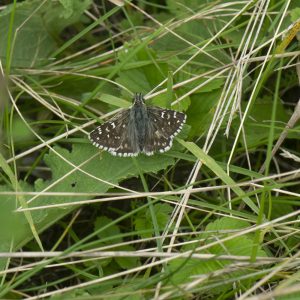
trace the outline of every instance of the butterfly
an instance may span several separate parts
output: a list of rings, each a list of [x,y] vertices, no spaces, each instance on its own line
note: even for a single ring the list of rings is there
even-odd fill
[[[140,152],[149,156],[157,152],[167,152],[172,146],[174,137],[181,131],[182,127],[186,120],[186,115],[182,112],[151,106],[146,106],[142,93],[135,93],[133,105],[129,109],[125,109],[116,114],[113,118],[102,124],[95,129],[89,134],[89,138],[94,146],[104,150],[115,156],[129,157],[130,156],[137,156]]]

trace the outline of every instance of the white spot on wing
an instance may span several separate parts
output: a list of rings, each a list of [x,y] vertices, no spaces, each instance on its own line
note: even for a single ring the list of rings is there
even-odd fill
[[[152,151],[148,152],[143,152],[148,156],[150,156],[154,154],[154,152]]]

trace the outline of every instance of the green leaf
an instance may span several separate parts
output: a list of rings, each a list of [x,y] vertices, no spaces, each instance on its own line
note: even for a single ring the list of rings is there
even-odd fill
[[[209,252],[215,254],[225,254],[232,255],[251,256],[253,245],[253,234],[245,234],[247,235],[240,236],[225,242],[219,245],[215,245],[209,248]],[[224,233],[227,229],[232,231],[244,229],[252,225],[246,221],[235,219],[229,217],[225,217],[217,220],[207,225],[206,230],[204,230],[208,233],[204,233],[201,237],[207,239],[207,243],[213,241],[212,237],[216,235],[222,235],[218,238],[223,238],[231,235],[234,233]],[[258,256],[266,256],[265,252],[259,248]]]
[[[0,197],[0,252],[8,252],[15,249],[20,246],[19,241],[21,240],[25,241],[29,241],[28,236],[32,240],[33,234],[24,213],[16,213],[15,211],[19,204],[17,200],[15,195],[8,195],[2,194]],[[33,190],[32,186],[19,182],[19,186],[23,192],[32,192]],[[0,185],[0,193],[9,192],[13,193],[13,189],[6,185]],[[7,259],[0,259],[0,270],[4,270],[7,260]],[[23,201],[27,201],[30,196],[23,196]],[[31,216],[35,215],[32,211]]]
[[[11,59],[11,66],[16,67],[25,67],[41,65],[47,60],[49,54],[55,49],[56,45],[55,41],[45,27],[42,17],[39,13],[39,11],[34,12],[40,4],[40,1],[26,1],[22,3],[18,3],[15,13],[13,28],[13,33],[11,49],[12,56]],[[8,5],[0,14],[0,57],[6,65],[7,62],[6,51],[8,38],[10,14],[12,10],[12,5]]]
[[[184,98],[180,100],[180,102],[175,103],[171,108],[178,111],[186,111],[189,107],[191,103],[191,99],[190,96],[184,96]],[[184,91],[183,90],[180,90],[176,93],[177,97],[173,100],[177,100],[180,97],[184,95]]]
[[[132,103],[130,102],[115,96],[107,94],[102,94],[100,97],[100,99],[101,101],[109,104],[115,106],[122,108],[128,108],[130,107]]]
[[[118,265],[123,269],[127,270],[140,266],[140,261],[139,257],[115,257],[115,260]],[[120,251],[128,251],[133,252],[137,250],[133,247],[129,245],[125,246],[119,247],[115,250]]]
[[[164,80],[168,73],[168,66],[164,63],[158,62],[156,58],[156,54],[153,49],[151,49],[145,46],[136,53],[136,44],[141,42],[140,41],[129,44],[125,44],[123,49],[119,52],[118,57],[120,62],[126,62],[126,65],[132,65],[133,62],[136,63],[136,67],[130,67],[130,69],[123,68],[121,72],[119,72],[119,76],[115,81],[124,86],[129,90],[133,92],[140,92],[144,94],[148,93],[151,89],[157,86],[160,82]],[[130,60],[127,58],[133,53],[135,53]]]
[[[156,106],[166,108],[170,108],[169,106],[172,100],[172,98],[169,98],[169,94],[166,93],[162,93],[162,94],[157,95],[149,100],[148,102],[147,100],[147,105],[149,102],[149,105],[154,106]]]
[[[221,90],[217,90],[212,92],[206,93],[196,94],[191,96],[192,101],[190,106],[187,112],[188,117],[187,122],[191,127],[190,136],[199,136],[204,133],[211,124],[212,119],[214,114],[215,107],[219,100],[221,94]]]
[[[170,11],[171,12],[181,18],[184,13],[189,14],[190,14],[192,10],[196,11],[203,7],[203,3],[201,1],[197,0],[182,0],[179,2],[171,0],[166,0],[167,6]]]
[[[38,182],[37,190],[41,190],[47,187],[57,180],[68,174],[70,175],[61,180],[47,191],[59,192],[63,191],[70,192],[91,192],[104,193],[122,180],[139,174],[137,169],[131,158],[115,157],[106,152],[101,152],[96,148],[90,144],[74,144],[72,152],[59,147],[54,147],[54,149],[60,156],[51,151],[44,159],[47,165],[51,168],[53,179],[49,182]],[[145,173],[150,172],[156,172],[174,163],[174,160],[166,157],[162,155],[158,155],[149,157],[141,155],[135,159]],[[84,197],[72,198],[58,196],[58,197],[53,196],[45,199],[44,196],[42,203],[40,200],[36,203],[32,203],[32,205],[51,203],[64,203],[87,198]],[[81,168],[84,172],[78,171],[74,171],[74,167],[67,163],[66,160],[78,166],[82,163],[84,164]],[[88,173],[92,176],[87,176]]]
[[[134,221],[136,230],[141,232],[146,230],[150,232],[141,233],[140,236],[143,238],[147,238],[152,236],[153,234],[153,224],[151,216],[150,211],[148,208],[147,211],[142,211],[138,213]],[[159,229],[163,230],[167,223],[169,219],[172,212],[172,208],[170,205],[166,204],[159,204],[161,203],[154,205],[154,210],[158,225]]]
[[[253,240],[252,234],[245,234],[245,235],[226,241],[208,248],[207,253],[216,254],[215,258],[208,261],[204,261],[199,259],[190,258],[184,259],[178,259],[170,263],[170,268],[172,272],[175,272],[172,278],[174,284],[180,284],[191,281],[193,276],[198,276],[202,274],[207,274],[217,270],[222,269],[232,261],[228,260],[218,260],[218,255],[234,255],[249,256],[249,260],[250,258],[253,245],[252,239]],[[208,224],[203,234],[198,237],[201,239],[205,239],[206,244],[232,235],[232,232],[226,233],[226,230],[241,230],[251,226],[248,222],[227,217],[225,217]],[[214,294],[227,291],[231,289],[233,285],[229,284],[227,285],[222,285],[222,287],[216,288],[212,291]],[[232,278],[246,273],[245,269],[244,271],[231,272],[227,277],[232,277]],[[183,248],[184,251],[191,250],[199,246],[189,246]],[[259,249],[259,256],[266,256],[266,254],[263,250]],[[251,278],[252,283],[256,278]],[[244,281],[245,285],[248,281]]]
[[[30,228],[31,232],[38,244],[41,250],[43,250],[43,247],[37,232],[32,213],[27,211],[21,213],[22,216],[15,217],[15,209],[17,205],[21,205],[22,207],[27,208],[26,198],[22,193],[22,185],[18,182],[17,178],[14,174],[9,165],[4,158],[0,152],[0,166],[11,181],[11,186],[7,191],[15,191],[21,194],[7,198],[11,200],[8,203],[5,196],[0,196],[0,199],[4,197],[3,205],[4,205],[2,213],[5,212],[5,216],[1,219],[13,223],[9,224],[14,228],[14,225],[21,221],[24,222],[22,219],[23,216],[25,217]],[[11,247],[16,246],[14,245],[18,244],[17,238],[14,238],[14,232],[12,232],[12,235],[7,237],[7,234],[2,235],[3,241],[1,241],[5,244],[11,243]],[[6,228],[5,221],[4,222],[2,229]],[[11,220],[8,218],[5,217],[11,217]]]
[[[122,30],[132,29],[133,28],[132,25],[137,26],[143,26],[144,24],[143,14],[140,13],[140,12],[133,10],[127,10],[126,12],[128,15],[130,19],[130,21],[129,22],[128,18],[124,19],[122,17],[118,23]]]
[[[258,99],[252,107],[249,116],[246,120],[244,126],[244,130],[246,137],[247,147],[253,147],[258,145],[262,142],[268,139],[269,136],[271,123],[270,122],[273,103],[273,99],[267,97],[263,99]],[[276,137],[281,133],[284,126],[288,120],[288,117],[286,112],[281,101],[277,101],[276,116],[276,125],[280,128],[276,128],[274,133]],[[233,123],[233,127],[237,132],[239,124],[239,120],[235,120]],[[244,102],[242,104],[243,108],[241,109],[244,111],[245,107],[248,103]],[[244,144],[244,139],[241,137],[241,143]]]
[[[83,15],[85,10],[89,8],[93,0],[60,0],[58,1],[50,1],[47,6],[43,7],[43,16],[46,28],[53,35],[58,35],[65,28],[77,22],[81,19]]]
[[[131,158],[115,157],[105,152],[100,153],[99,150],[90,144],[74,144],[72,151],[56,146],[53,149],[50,153],[44,156],[44,160],[52,172],[52,179],[48,181],[38,180],[35,183],[34,190],[25,184],[26,190],[42,192],[37,196],[23,196],[26,201],[32,199],[28,207],[32,207],[65,203],[86,200],[87,196],[70,197],[58,194],[57,196],[43,195],[43,191],[60,193],[67,192],[78,193],[82,192],[87,193],[104,193],[113,186],[110,184],[117,184],[123,179],[140,175],[136,167]],[[9,246],[13,237],[14,239],[13,251],[33,238],[29,228],[19,224],[24,224],[24,212],[14,212],[16,207],[15,196],[4,196],[0,195],[0,203],[3,207],[2,212],[6,214],[4,220],[11,220],[11,227],[13,231],[8,230],[6,235],[2,235],[1,244]],[[75,205],[60,208],[35,210],[30,212],[35,226],[39,232],[47,228],[74,209]],[[141,169],[145,174],[151,172],[155,173],[175,163],[173,158],[163,155],[147,156],[141,155],[135,158]],[[88,162],[82,165],[81,170],[75,170],[71,163],[77,166],[86,161]],[[11,189],[2,185],[0,190],[5,191],[11,191]],[[13,230],[19,226],[18,232]],[[6,225],[1,228],[7,228]]]
[[[212,80],[207,83],[206,83],[198,89],[193,92],[193,94],[202,93],[207,93],[216,90],[222,90],[224,83],[224,79],[217,79],[219,78]],[[203,84],[208,80],[205,78],[201,78],[199,79],[194,81],[189,84],[189,88],[192,89]],[[209,94],[205,94],[205,96],[207,95]]]
[[[126,70],[122,71],[116,79],[115,81],[121,85],[122,85],[128,89],[133,92],[141,92],[142,94],[146,94],[151,88],[146,76],[142,70],[137,69],[134,69],[130,70]]]
[[[25,125],[23,120],[21,118],[15,117],[13,121],[12,134],[12,141],[13,139],[14,143],[23,142],[29,141],[35,138],[35,137],[31,130]],[[30,122],[29,120],[26,121]]]
[[[296,8],[295,8],[290,11],[290,17],[292,22],[295,22],[300,19],[300,7]]]
[[[93,287],[95,288],[89,288],[90,291],[91,289],[91,295],[95,295],[94,298],[99,299],[120,300],[143,300],[147,299],[144,294],[143,291],[138,288],[142,283],[139,280],[139,278],[135,278],[134,282],[136,283],[134,284],[126,280],[126,284],[117,285],[109,286],[109,288],[107,288],[107,282],[105,287],[103,288],[101,284],[99,288]],[[64,298],[67,299],[71,299],[69,298]],[[92,292],[95,291],[94,293]]]
[[[289,294],[280,296],[275,296],[277,297],[273,299],[280,300],[299,300],[300,298],[300,292],[298,291],[291,291]],[[289,291],[289,288],[293,288],[293,285],[289,285],[284,288],[284,290]],[[280,287],[278,287],[278,290],[280,290]],[[276,289],[275,287],[275,291],[276,293]]]
[[[14,17],[12,45],[11,44],[12,57],[11,66],[16,67],[30,67],[44,65],[48,60],[49,56],[57,47],[55,39],[59,38],[59,33],[68,26],[78,21],[84,12],[91,4],[91,0],[80,0],[66,1],[68,0],[42,2],[38,0],[17,3]],[[6,50],[8,38],[10,14],[12,13],[13,5],[11,4],[6,7],[0,14],[0,57],[6,64]]]
[[[109,241],[108,243],[118,243],[122,242],[122,238],[117,236],[121,234],[121,233],[120,229],[118,225],[115,224],[110,226],[109,227],[97,234],[100,239],[113,238],[113,241]],[[104,227],[112,222],[113,220],[105,216],[101,216],[96,219],[94,225],[94,229],[95,231],[99,229]]]

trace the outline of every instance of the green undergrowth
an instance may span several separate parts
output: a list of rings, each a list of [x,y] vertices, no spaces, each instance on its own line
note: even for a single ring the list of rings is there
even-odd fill
[[[25,0],[21,1],[3,1],[0,12],[0,252],[0,299],[165,299],[229,299],[267,294],[270,299],[297,299],[299,235],[299,123],[295,109],[299,96],[299,73],[296,68],[299,51],[299,8],[295,1],[245,1],[118,1],[67,0],[51,1]],[[119,111],[130,107],[134,93],[143,93],[146,104],[185,112],[187,120],[170,151],[149,156],[142,154],[136,157],[116,157],[93,146],[88,139],[88,133]],[[8,253],[18,253],[20,257],[9,257]],[[21,257],[25,253],[31,253],[32,257]]]

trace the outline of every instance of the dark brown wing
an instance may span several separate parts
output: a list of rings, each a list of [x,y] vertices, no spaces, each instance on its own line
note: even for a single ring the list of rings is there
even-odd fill
[[[172,143],[175,136],[181,131],[182,127],[186,120],[186,114],[176,111],[167,109],[163,109],[158,107],[148,107],[147,110],[148,111],[149,123],[148,130],[144,147],[143,152],[148,155],[151,155],[155,152],[166,152],[172,147]]]
[[[135,132],[132,132],[132,126],[130,126],[130,109],[126,109],[121,111],[112,118],[99,126],[89,134],[89,138],[95,146],[106,151],[107,151],[113,155],[124,156],[136,156],[139,151],[135,142],[134,137]]]

